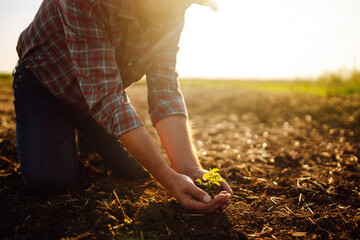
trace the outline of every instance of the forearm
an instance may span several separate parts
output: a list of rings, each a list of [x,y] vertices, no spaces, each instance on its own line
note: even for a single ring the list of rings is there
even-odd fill
[[[174,115],[172,116],[166,117],[158,121],[155,125],[156,129],[164,147],[171,163],[172,168],[176,171],[183,174],[189,175],[195,171],[201,168],[201,166],[196,155],[191,139],[190,128],[187,123],[187,119],[183,116],[179,115]]]
[[[165,188],[169,178],[175,173],[173,169],[169,166],[167,162],[163,157],[149,134],[146,130],[145,127],[141,126],[133,130],[122,135],[119,139],[121,142],[137,161],[139,161]]]
[[[193,180],[188,176],[176,173],[168,164],[163,157],[145,128],[142,126],[122,135],[119,139],[133,156],[158,180],[160,184],[164,186],[171,195],[175,197],[184,208],[188,210],[202,212],[211,212],[218,211],[227,207],[230,202],[231,195],[224,191],[212,200],[208,194],[195,186]],[[193,150],[188,129],[186,125],[186,119],[183,117],[175,116],[170,118],[158,121],[157,128],[163,141],[167,140],[169,143],[163,145],[169,153],[171,161],[174,166],[175,170],[187,174],[188,169],[200,169],[200,165],[198,162]],[[193,168],[185,168],[186,164]]]

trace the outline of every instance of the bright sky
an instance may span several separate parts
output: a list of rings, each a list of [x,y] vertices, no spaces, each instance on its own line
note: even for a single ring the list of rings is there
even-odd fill
[[[360,70],[360,0],[226,0],[219,0],[220,12],[213,12],[208,8],[193,5],[188,11],[186,17],[186,24],[181,40],[177,67],[181,77],[241,78],[276,78],[315,77],[326,71],[335,71],[346,68],[351,69],[355,66]],[[16,0],[8,1],[2,0],[0,4],[0,30],[1,34],[0,43],[0,72],[10,72],[17,61],[17,57],[15,49],[18,36],[21,32],[31,21],[42,0]]]

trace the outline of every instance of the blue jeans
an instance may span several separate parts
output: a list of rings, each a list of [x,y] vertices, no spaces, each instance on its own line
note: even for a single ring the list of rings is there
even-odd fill
[[[75,136],[75,131],[92,143],[96,151],[105,162],[105,164],[108,168],[122,177],[132,179],[149,177],[148,173],[131,157],[116,138],[106,133],[104,129],[86,112],[70,107],[52,95],[49,91],[45,89],[31,71],[27,70],[22,64],[19,64],[14,75],[13,85],[15,101],[14,102],[16,117],[16,133],[18,156],[20,163],[20,168],[24,189],[32,195],[40,196],[66,192],[76,181],[79,169],[78,152]]]

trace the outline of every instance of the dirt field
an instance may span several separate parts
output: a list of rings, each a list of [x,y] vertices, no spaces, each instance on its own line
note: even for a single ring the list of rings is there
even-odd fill
[[[141,182],[131,182],[116,178],[102,167],[102,161],[95,155],[81,156],[81,174],[77,185],[67,194],[41,199],[32,198],[21,192],[19,166],[16,155],[14,113],[12,103],[12,91],[9,85],[1,83],[0,91],[0,239],[7,239],[176,239],[360,239],[360,95],[329,97],[289,93],[274,93],[226,88],[183,87],[193,129],[194,139],[202,164],[207,169],[217,167],[232,187],[235,195],[229,208],[219,214],[196,214],[184,211],[155,181]],[[150,131],[155,136],[147,114],[146,87],[139,85],[129,88],[130,98]],[[131,223],[125,223],[123,211],[131,219]]]

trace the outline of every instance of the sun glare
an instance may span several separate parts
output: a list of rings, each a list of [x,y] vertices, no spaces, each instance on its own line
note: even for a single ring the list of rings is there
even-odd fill
[[[299,77],[304,78],[315,78],[327,71],[351,70],[355,67],[360,70],[360,15],[358,11],[360,7],[360,0],[255,0],[218,0],[220,10],[214,13],[210,8],[194,5],[187,11],[185,28],[181,37],[177,68],[181,77],[228,78],[279,78],[286,79]],[[0,17],[0,28],[7,33],[6,38],[0,38],[0,50],[6,58],[0,59],[0,71],[10,72],[17,60],[15,48],[18,37],[21,32],[32,20],[42,0],[34,0],[30,2],[23,0],[24,8],[18,9],[17,4],[0,3],[1,12]],[[20,11],[15,20],[13,11]]]
[[[360,20],[353,8],[360,9],[359,2],[346,0],[347,4],[340,4],[334,0],[319,0],[315,1],[305,0],[300,1],[290,0],[276,0],[272,1],[260,0],[255,1],[219,0],[220,11],[215,13],[208,9],[194,5],[188,11],[186,17],[186,23],[180,44],[181,49],[178,58],[178,68],[180,76],[224,78],[228,77],[233,78],[239,77],[246,78],[280,78],[315,77],[328,70],[335,71],[341,68],[354,68],[354,58],[360,57],[360,47],[358,43],[360,39]]]

